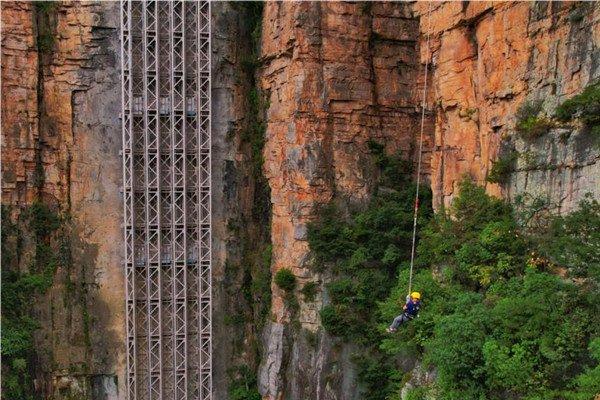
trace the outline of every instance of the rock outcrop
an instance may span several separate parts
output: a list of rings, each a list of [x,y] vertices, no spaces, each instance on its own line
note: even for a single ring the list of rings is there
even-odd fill
[[[412,159],[419,126],[418,91],[421,77],[418,62],[418,21],[412,18],[410,5],[405,3],[284,2],[266,4],[263,17],[260,84],[268,99],[267,122],[264,169],[271,189],[273,258],[271,268],[273,273],[288,267],[297,278],[299,289],[309,281],[322,285],[328,278],[313,272],[307,240],[307,225],[314,217],[317,207],[334,199],[347,204],[367,202],[374,188],[377,172],[368,149],[368,141],[384,143],[389,154],[399,152],[407,159]],[[270,399],[289,398],[351,399],[360,397],[349,356],[352,350],[333,340],[320,328],[319,311],[326,299],[320,295],[315,302],[305,302],[297,292],[299,311],[292,310],[283,290],[273,283],[272,320],[264,330],[264,353],[259,378],[260,394]],[[311,346],[307,338],[316,334],[318,346]]]
[[[536,204],[552,213],[567,213],[578,208],[579,202],[589,195],[596,199],[600,199],[600,148],[597,138],[584,130],[564,129],[554,129],[541,137],[534,140],[514,140],[513,151],[516,156],[514,169],[507,178],[507,182],[503,186],[504,194],[524,207],[530,207]]]
[[[59,3],[2,2],[2,202],[15,216],[35,202],[44,203],[54,211],[69,217],[64,239],[68,246],[61,249],[66,260],[54,273],[52,286],[43,297],[35,301],[35,313],[42,326],[35,338],[37,348],[36,387],[41,395],[57,399],[91,397],[94,392],[98,398],[116,399],[124,381],[124,288],[122,270],[121,158],[120,107],[120,76],[118,28],[118,3],[63,2]],[[24,256],[17,265],[23,272],[28,270],[28,260]]]
[[[565,168],[558,168],[556,173],[546,173],[544,182],[523,184],[527,174],[517,174],[515,182],[504,187],[485,182],[493,160],[497,159],[503,141],[513,136],[517,110],[525,101],[543,100],[544,108],[550,115],[560,102],[582,91],[585,86],[600,77],[600,8],[596,3],[576,2],[450,2],[439,3],[417,2],[414,9],[421,17],[421,60],[430,59],[432,67],[432,86],[428,104],[436,110],[435,136],[431,165],[431,182],[436,207],[451,202],[458,182],[465,173],[469,175],[493,194],[513,197],[524,191],[542,192],[552,202],[558,202],[559,209],[567,211],[575,207],[588,188],[598,193],[588,181],[599,181],[598,167],[582,167],[591,161],[586,157],[563,162]],[[557,143],[559,153],[569,153],[570,143]],[[431,53],[425,48],[428,35],[431,40]]]

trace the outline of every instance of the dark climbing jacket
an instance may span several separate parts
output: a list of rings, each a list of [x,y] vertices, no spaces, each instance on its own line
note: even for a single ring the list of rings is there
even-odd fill
[[[413,303],[410,299],[406,304],[406,308],[404,312],[408,317],[412,319],[412,318],[416,317],[420,308],[420,300],[415,303]]]

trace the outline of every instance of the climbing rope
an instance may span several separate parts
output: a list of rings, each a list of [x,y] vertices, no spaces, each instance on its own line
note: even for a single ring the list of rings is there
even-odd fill
[[[418,212],[419,206],[419,194],[421,175],[422,154],[424,130],[426,98],[427,93],[428,73],[429,59],[431,55],[430,46],[430,29],[432,1],[430,1],[428,10],[427,35],[427,55],[425,64],[423,93],[421,107],[421,116],[420,133],[418,157],[415,200],[414,204],[413,229],[411,255],[408,288],[408,296],[411,293],[415,254]]]

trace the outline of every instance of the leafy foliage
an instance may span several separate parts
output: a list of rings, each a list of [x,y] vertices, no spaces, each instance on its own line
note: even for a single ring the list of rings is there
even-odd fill
[[[310,302],[314,301],[316,295],[318,290],[318,286],[317,283],[313,282],[307,282],[303,287],[301,290],[302,295],[303,294],[305,303],[306,302]]]
[[[515,164],[518,158],[518,153],[514,151],[502,156],[497,160],[492,162],[492,166],[489,173],[487,177],[487,181],[491,183],[497,183],[501,184],[506,183],[509,177],[511,172],[513,172],[515,168]]]
[[[425,398],[428,390],[436,390],[438,398],[498,399],[503,398],[530,399],[592,399],[597,387],[593,380],[598,372],[597,361],[593,360],[593,350],[600,332],[600,295],[595,279],[596,269],[587,267],[597,262],[599,208],[597,203],[590,200],[582,203],[580,210],[568,216],[551,218],[548,233],[530,236],[523,234],[509,205],[484,193],[483,189],[466,180],[460,184],[460,193],[449,210],[438,213],[423,232],[418,251],[418,269],[412,284],[423,293],[423,309],[420,316],[394,336],[383,340],[380,347],[393,356],[410,351],[422,352],[425,362],[437,369],[438,377],[433,388],[423,387],[413,393],[416,398]],[[397,312],[399,300],[405,292],[408,276],[403,272],[387,300],[379,308],[386,325]],[[535,262],[530,258],[533,249],[568,264],[568,272],[588,283],[577,285],[554,274],[553,262]]]
[[[579,209],[569,215],[553,218],[548,227],[535,237],[540,252],[554,264],[568,269],[573,276],[581,278],[588,277],[595,280],[596,284],[600,284],[600,202],[589,197],[580,203]]]
[[[291,291],[295,288],[296,284],[296,278],[291,270],[285,268],[281,268],[275,275],[274,280],[277,285],[282,289],[286,291]]]
[[[347,340],[351,340],[361,343],[368,343],[378,335],[372,311],[376,306],[376,302],[386,297],[393,283],[393,278],[397,273],[402,261],[410,254],[414,193],[414,186],[410,186],[401,192],[387,193],[376,196],[366,210],[345,218],[341,212],[331,206],[326,209],[323,217],[309,227],[309,243],[320,261],[328,263],[338,278],[325,285],[332,303],[323,308],[321,314],[323,325],[328,331]],[[432,210],[427,205],[420,210],[424,222]],[[430,203],[425,194],[426,204]]]
[[[542,136],[549,132],[555,125],[552,121],[545,117],[530,117],[526,119],[518,122],[516,126],[516,130],[519,135],[524,139],[531,140]]]
[[[349,213],[332,203],[320,210],[319,216],[308,228],[308,240],[319,268],[328,269],[335,278],[325,286],[330,303],[323,308],[320,315],[323,327],[331,334],[362,347],[352,359],[357,366],[359,379],[363,386],[363,399],[383,399],[396,388],[399,377],[390,380],[386,379],[396,374],[394,360],[378,348],[383,333],[377,326],[378,316],[376,312],[378,302],[384,300],[394,284],[394,278],[400,269],[407,269],[404,261],[410,255],[415,187],[410,181],[410,166],[399,156],[387,156],[382,145],[372,141],[369,145],[375,164],[382,174],[378,184],[387,186],[387,190],[379,190],[365,209]],[[420,221],[425,223],[432,214],[430,193],[426,192],[421,195]]]
[[[386,154],[384,145],[375,141],[370,140],[367,144],[374,159],[375,165],[380,169],[380,177],[378,183],[381,186],[392,188],[403,186],[410,182],[410,177],[413,171],[412,163],[404,158],[399,153],[391,155],[392,156]]]
[[[557,107],[555,112],[555,116],[559,121],[568,122],[578,119],[594,133],[600,135],[600,81],[587,86],[581,94],[577,95],[572,98],[567,100]]]
[[[362,346],[362,350],[353,358],[367,399],[398,398],[403,383],[402,374],[394,360],[401,356],[420,354],[426,364],[436,368],[438,377],[435,383],[409,391],[408,398],[481,399],[559,399],[590,400],[598,393],[600,318],[600,293],[598,286],[600,259],[600,205],[592,199],[584,200],[577,211],[563,217],[548,217],[541,230],[524,227],[510,204],[486,194],[484,189],[465,179],[459,184],[459,193],[450,207],[430,218],[430,209],[420,219],[429,223],[421,229],[413,286],[423,294],[423,310],[418,317],[392,337],[381,333],[402,307],[408,282],[407,260],[409,247],[412,195],[409,191],[377,194],[365,210],[348,215],[331,204],[322,210],[322,217],[309,227],[309,243],[319,263],[331,269],[337,278],[325,286],[331,302],[321,310],[322,325],[330,334]],[[566,280],[556,274],[557,268],[578,281]],[[375,155],[382,154],[379,147],[373,146]],[[395,286],[389,283],[398,275]]]
[[[253,319],[257,325],[261,328],[270,310],[271,296],[271,290],[270,285],[271,279],[271,275],[269,270],[270,264],[263,264],[255,273],[252,279],[250,287],[252,295],[252,299],[256,313],[255,317]]]
[[[571,393],[567,393],[567,399],[572,400],[581,400],[590,399],[600,393],[600,337],[597,337],[590,341],[588,349],[591,355],[598,364],[594,367],[588,369],[574,379],[574,386],[575,390]]]
[[[526,101],[516,112],[517,120],[515,127],[516,132],[524,139],[529,140],[537,138],[546,134],[549,130],[553,128],[555,124],[551,120],[544,116],[540,116],[542,109],[543,101]]]
[[[261,396],[257,389],[257,379],[255,374],[246,365],[232,369],[229,373],[231,377],[231,382],[229,388],[229,399],[234,400],[261,400]]]
[[[20,211],[20,216],[15,220],[12,215],[12,210],[5,206],[2,207],[2,290],[1,297],[2,311],[1,315],[2,329],[2,386],[3,398],[12,399],[34,399],[33,379],[36,355],[33,337],[40,325],[32,313],[32,299],[48,290],[52,285],[55,272],[58,265],[65,262],[64,255],[54,250],[52,238],[64,222],[64,218],[60,216],[41,203],[36,203]],[[23,228],[35,236],[35,253],[27,271],[21,271],[19,264],[24,236]]]

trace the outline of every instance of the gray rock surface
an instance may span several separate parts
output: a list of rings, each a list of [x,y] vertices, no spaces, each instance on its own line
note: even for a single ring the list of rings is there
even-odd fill
[[[556,129],[538,138],[530,141],[519,139],[515,141],[515,149],[518,154],[515,171],[511,174],[507,188],[509,199],[514,200],[521,196],[526,201],[537,199],[541,200],[547,204],[551,210],[564,214],[576,209],[579,203],[587,194],[591,194],[595,199],[600,199],[600,138],[584,130],[562,129]]]

